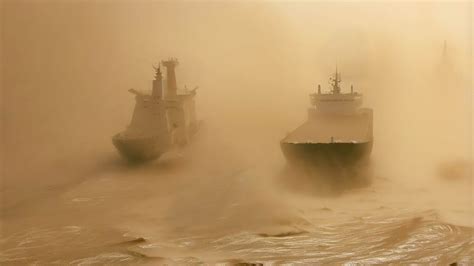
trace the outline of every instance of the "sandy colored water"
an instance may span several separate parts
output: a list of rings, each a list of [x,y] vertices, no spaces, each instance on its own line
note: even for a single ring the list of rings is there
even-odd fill
[[[421,185],[404,178],[395,179],[373,170],[372,183],[363,185],[348,185],[333,189],[322,187],[320,183],[287,170],[281,156],[262,161],[257,152],[245,158],[233,156],[235,149],[216,138],[207,139],[201,135],[190,149],[171,153],[160,160],[142,165],[128,165],[112,152],[92,163],[88,172],[67,184],[47,187],[45,193],[33,192],[22,200],[4,207],[3,232],[1,243],[0,262],[4,265],[20,265],[35,263],[40,265],[61,264],[83,265],[100,264],[136,264],[261,263],[339,264],[352,262],[366,264],[407,263],[472,264],[474,248],[472,223],[471,186],[468,179],[448,180],[433,177],[431,186]],[[196,152],[201,144],[208,148],[205,156],[199,156]],[[58,170],[50,169],[52,175]]]
[[[1,208],[0,265],[180,264],[219,263],[390,264],[473,264],[473,231],[474,221],[472,169],[473,128],[472,81],[472,3],[367,1],[342,2],[306,1],[299,2],[221,1],[0,1],[2,66],[0,140]],[[318,83],[327,90],[327,79],[337,67],[341,74],[343,91],[355,90],[364,94],[364,106],[374,109],[374,143],[367,183],[343,182],[332,187],[321,181],[287,169],[278,142],[307,119],[308,94],[316,92]],[[129,124],[135,100],[127,89],[150,90],[153,66],[168,57],[178,57],[181,66],[177,69],[178,86],[200,87],[197,93],[197,114],[208,126],[188,149],[171,152],[165,158],[143,165],[126,165],[115,151],[110,138]]]

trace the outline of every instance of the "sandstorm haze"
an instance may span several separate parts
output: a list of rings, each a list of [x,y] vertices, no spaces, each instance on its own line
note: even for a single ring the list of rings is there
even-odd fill
[[[200,87],[198,99],[199,116],[216,129],[223,132],[231,142],[265,146],[265,152],[278,153],[277,141],[305,119],[308,96],[320,83],[327,88],[327,79],[337,65],[343,76],[343,88],[348,89],[351,83],[366,96],[365,105],[375,108],[375,158],[380,159],[392,153],[391,161],[419,153],[414,157],[446,153],[445,149],[457,157],[469,157],[471,103],[470,72],[470,3],[410,3],[378,2],[330,3],[320,2],[280,3],[235,2],[231,3],[205,2],[62,2],[5,1],[2,10],[3,39],[3,66],[4,142],[7,172],[38,161],[62,159],[79,155],[95,156],[100,152],[113,152],[109,137],[129,123],[134,100],[126,90],[130,88],[151,89],[152,65],[171,56],[178,57],[181,63],[177,71],[179,86]],[[449,73],[436,71],[442,59],[444,41],[450,61]],[[450,75],[442,87],[440,80],[444,74]]]
[[[254,230],[261,235],[293,232],[308,233],[321,221],[339,221],[362,213],[412,217],[400,210],[415,209],[426,220],[440,216],[443,222],[466,226],[472,226],[472,45],[472,3],[371,1],[349,2],[278,2],[236,1],[232,2],[140,1],[1,1],[1,77],[2,137],[1,150],[3,161],[2,185],[5,234],[28,228],[28,224],[69,225],[70,217],[87,217],[82,228],[99,228],[106,225],[113,229],[153,240],[166,236],[201,234],[215,235]],[[328,79],[337,67],[341,74],[343,92],[353,88],[364,94],[364,106],[374,109],[374,147],[371,158],[373,184],[363,189],[331,196],[289,192],[276,183],[285,164],[278,141],[306,120],[309,96],[320,83],[324,91],[329,89]],[[129,166],[122,161],[111,143],[111,137],[129,125],[135,98],[127,89],[150,90],[154,72],[152,66],[169,57],[177,57],[180,63],[176,70],[178,87],[199,88],[196,100],[198,118],[205,122],[193,145],[183,152],[185,159],[154,162],[144,166]],[[302,187],[312,187],[311,180],[294,177],[291,181]],[[90,256],[79,248],[75,256]],[[388,229],[385,236],[402,234]],[[314,209],[326,211],[322,219]],[[362,240],[366,227],[360,226]],[[104,215],[99,222],[93,215]],[[341,254],[347,247],[341,243]]]

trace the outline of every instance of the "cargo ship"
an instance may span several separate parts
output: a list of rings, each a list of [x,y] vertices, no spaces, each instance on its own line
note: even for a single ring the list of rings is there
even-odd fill
[[[341,90],[341,77],[336,68],[336,73],[330,79],[331,90],[323,93],[319,84],[316,93],[310,94],[311,105],[308,111],[308,118],[306,122],[286,136],[280,143],[282,151],[289,164],[307,167],[314,167],[318,169],[341,170],[349,169],[367,162],[373,146],[373,111],[368,108],[362,108],[363,94],[355,92],[352,85],[350,91],[344,94]]]
[[[129,90],[135,97],[136,102],[130,124],[124,131],[119,133],[112,137],[112,142],[120,154],[128,160],[136,162],[156,159],[174,147],[181,147],[189,143],[194,134],[198,131],[198,122],[196,119],[195,104],[196,88],[192,90],[185,89],[183,90],[178,90],[176,79],[175,68],[178,64],[177,59],[172,58],[163,62],[157,67],[155,67],[155,77],[152,83],[152,88],[151,93],[141,92],[134,89]],[[163,80],[161,69],[162,64],[166,69],[166,80]]]

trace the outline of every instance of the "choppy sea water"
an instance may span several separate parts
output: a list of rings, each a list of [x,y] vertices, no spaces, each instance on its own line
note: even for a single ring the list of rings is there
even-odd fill
[[[251,263],[276,264],[334,264],[349,263],[372,264],[448,264],[455,263],[469,265],[474,263],[472,184],[469,179],[446,180],[434,177],[429,186],[422,182],[414,183],[375,172],[369,184],[345,187],[336,191],[321,188],[321,184],[291,171],[286,171],[283,163],[276,160],[268,162],[242,159],[229,155],[222,158],[222,154],[209,152],[206,156],[196,157],[176,153],[162,160],[142,165],[129,165],[113,156],[97,163],[92,169],[66,185],[46,187],[43,192],[34,192],[21,203],[4,206],[2,236],[0,242],[0,265],[46,265],[57,264],[61,265],[200,264],[228,264]]]

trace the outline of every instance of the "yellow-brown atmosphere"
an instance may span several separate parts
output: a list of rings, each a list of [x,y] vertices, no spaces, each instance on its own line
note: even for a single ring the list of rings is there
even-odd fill
[[[0,264],[103,263],[145,264],[218,262],[387,263],[474,263],[472,176],[472,4],[468,2],[448,3],[412,2],[287,2],[81,1],[1,1],[1,33],[1,203]],[[309,178],[287,172],[278,142],[288,133],[306,120],[308,97],[321,83],[324,89],[336,66],[342,74],[342,88],[348,90],[351,84],[365,96],[364,105],[374,109],[374,149],[371,156],[371,183],[363,187],[346,187],[334,193],[323,191]],[[205,124],[192,144],[181,152],[144,165],[132,166],[122,161],[111,143],[111,137],[130,122],[134,100],[128,89],[150,89],[154,64],[169,57],[177,57],[180,62],[177,72],[178,86],[199,86],[196,111]]]

